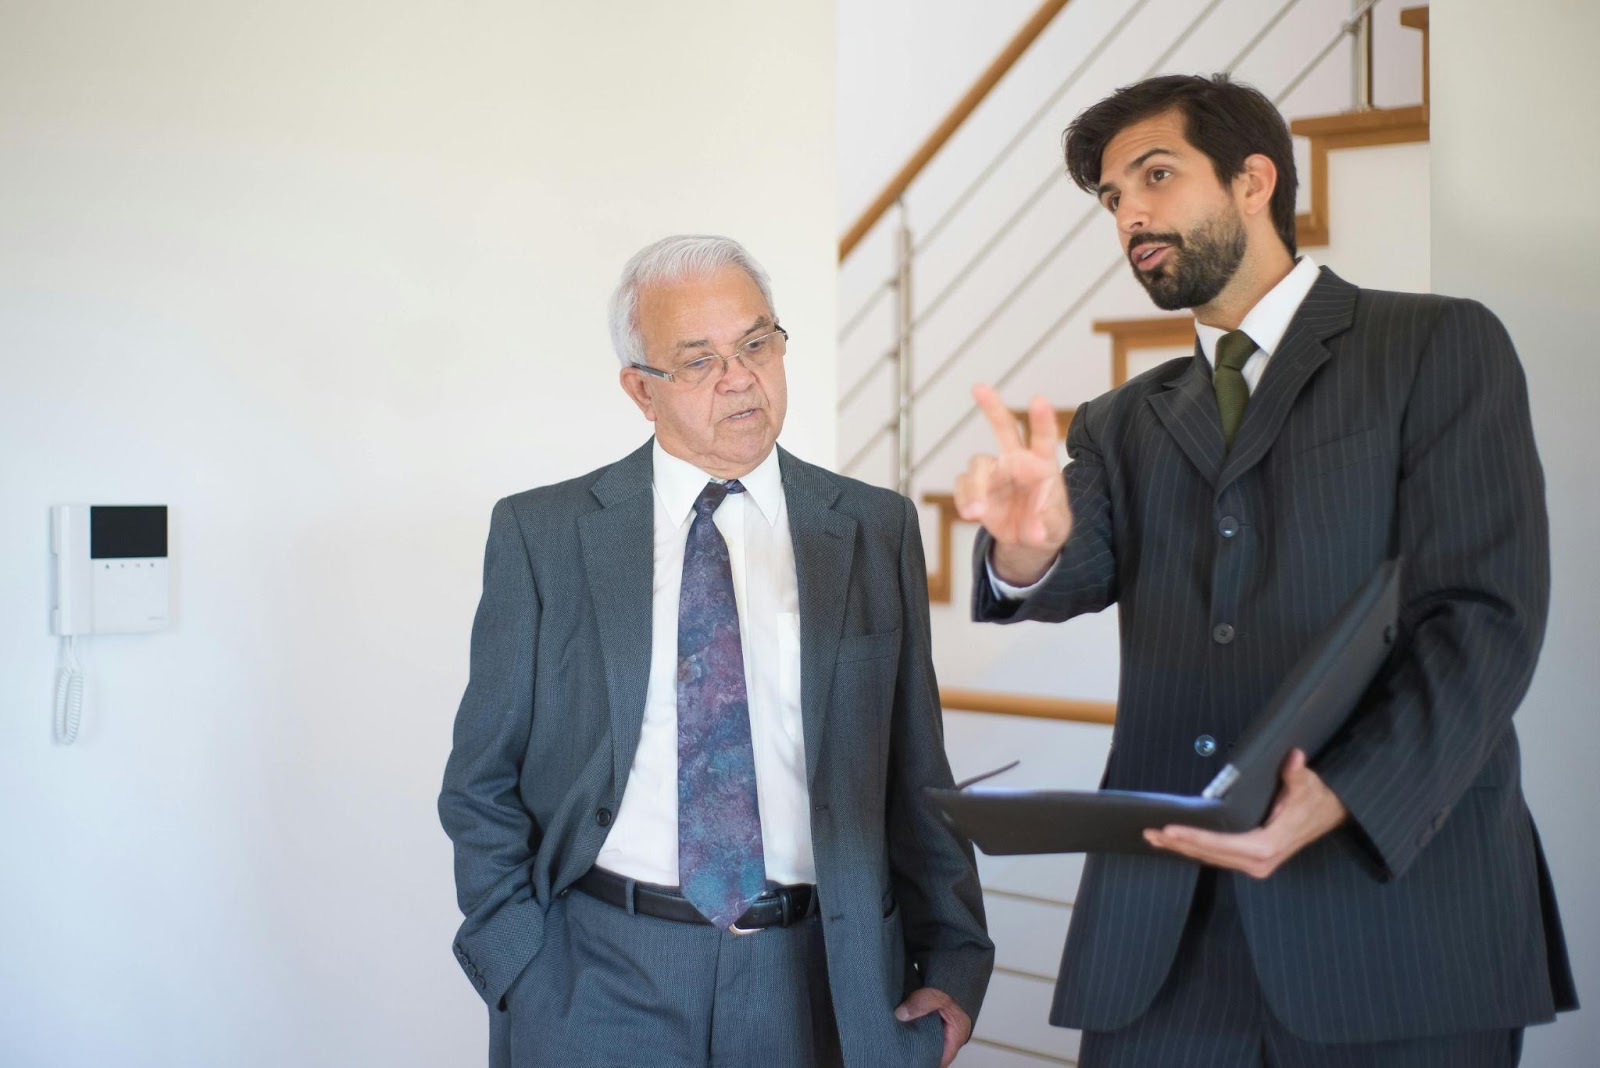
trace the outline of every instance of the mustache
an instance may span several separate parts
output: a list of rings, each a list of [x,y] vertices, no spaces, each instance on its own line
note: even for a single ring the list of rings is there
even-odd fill
[[[1184,243],[1182,236],[1176,232],[1160,233],[1144,231],[1136,235],[1130,240],[1126,254],[1131,260],[1139,248],[1146,245],[1155,244],[1167,245],[1181,249]]]

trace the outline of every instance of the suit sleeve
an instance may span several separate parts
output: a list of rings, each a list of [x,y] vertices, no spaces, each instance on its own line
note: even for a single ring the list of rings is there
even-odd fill
[[[1404,561],[1400,644],[1392,670],[1352,723],[1348,733],[1318,759],[1315,769],[1344,803],[1389,878],[1401,876],[1439,829],[1509,729],[1512,716],[1529,684],[1546,626],[1550,578],[1544,483],[1532,432],[1525,380],[1510,339],[1496,317],[1475,302],[1451,301],[1436,322],[1420,361],[1404,417],[1397,505],[1397,546]]]
[[[1004,600],[996,594],[988,578],[988,562],[995,541],[986,530],[980,529],[974,545],[973,621],[1009,623],[1027,620],[1059,622],[1081,614],[1101,611],[1116,600],[1112,507],[1102,452],[1093,429],[1099,411],[1086,404],[1079,407],[1069,427],[1067,442],[1069,461],[1063,472],[1073,523],[1071,534],[1047,577],[1022,600]]]
[[[945,824],[924,797],[925,787],[950,787],[953,783],[944,744],[941,705],[932,661],[926,567],[915,505],[904,499],[899,583],[902,601],[902,642],[894,703],[887,806],[889,857],[894,894],[901,907],[908,955],[917,966],[923,985],[945,991],[975,1021],[992,972],[994,948],[986,932],[982,897],[971,844]]]
[[[540,611],[527,549],[511,504],[502,499],[493,510],[485,558],[483,588],[472,631],[469,680],[455,721],[453,743],[438,804],[441,821],[454,846],[458,904],[465,917],[454,943],[455,956],[474,985],[493,1007],[542,945],[544,912],[533,896],[529,869],[541,832],[521,800],[518,782],[531,728],[534,674],[533,665]]]

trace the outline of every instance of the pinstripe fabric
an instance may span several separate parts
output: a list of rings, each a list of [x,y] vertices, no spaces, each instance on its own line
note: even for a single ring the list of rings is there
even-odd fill
[[[1265,1004],[1240,924],[1231,881],[1212,872],[1201,875],[1175,963],[1149,1009],[1131,1024],[1115,1032],[1084,1032],[1080,1045],[1079,1068],[1413,1068],[1507,1068],[1517,1063],[1521,1044],[1520,1028],[1374,1043],[1312,1043],[1295,1036],[1278,1023]]]
[[[1358,290],[1325,270],[1299,310],[1245,411],[1233,449],[1226,453],[1204,358],[1174,360],[1079,408],[1067,438],[1074,532],[1051,579],[1022,604],[996,602],[985,582],[975,583],[975,618],[1057,620],[1119,604],[1122,664],[1119,710],[1105,785],[1196,794],[1318,629],[1383,558],[1404,556],[1401,650],[1344,731],[1313,764],[1351,811],[1350,823],[1302,852],[1266,882],[1235,877],[1241,920],[1267,1002],[1292,1033],[1320,1042],[1362,1042],[1525,1025],[1574,1002],[1559,921],[1522,791],[1513,713],[1530,679],[1545,623],[1549,582],[1545,505],[1520,366],[1499,321],[1477,303],[1440,297]],[[1051,1020],[1059,1024],[1114,1031],[1143,1013],[1169,971],[1186,918],[1197,867],[1180,859],[1094,856],[1086,862]],[[1198,756],[1193,740],[1204,732],[1220,742],[1215,756]],[[982,536],[975,551],[980,568],[991,543]]]
[[[509,497],[495,505],[486,552],[483,593],[473,627],[471,668],[439,801],[441,821],[454,842],[457,894],[465,918],[455,941],[455,956],[490,1008],[492,1048],[502,1048],[511,1025],[501,999],[540,953],[551,903],[594,863],[622,794],[639,738],[650,658],[652,540],[651,456],[649,443],[627,458],[583,477]],[[943,989],[976,1018],[993,963],[971,851],[921,802],[924,787],[950,784],[930,652],[925,566],[915,508],[901,496],[814,468],[779,450],[794,547],[800,612],[802,718],[822,926],[831,992],[847,1065],[919,1064],[936,1045],[936,1025],[898,1023],[892,1011],[913,986]]]

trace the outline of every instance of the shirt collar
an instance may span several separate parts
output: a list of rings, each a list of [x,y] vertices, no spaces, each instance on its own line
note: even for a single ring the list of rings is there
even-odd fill
[[[1266,356],[1270,357],[1279,345],[1299,307],[1317,280],[1320,267],[1308,256],[1301,256],[1291,271],[1253,306],[1239,326]],[[1205,359],[1214,367],[1217,341],[1228,331],[1196,321],[1196,330]]]
[[[694,504],[708,481],[720,481],[688,461],[669,454],[656,439],[653,448],[653,483],[658,498],[670,518],[680,525],[692,515]],[[770,526],[776,523],[781,515],[784,498],[777,450],[775,446],[757,467],[738,479],[757,510]]]

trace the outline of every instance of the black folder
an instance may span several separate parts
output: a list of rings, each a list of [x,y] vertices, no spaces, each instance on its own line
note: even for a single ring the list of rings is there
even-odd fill
[[[927,790],[931,803],[987,855],[1091,852],[1154,854],[1141,832],[1173,823],[1231,832],[1253,829],[1264,821],[1279,783],[1281,767],[1291,750],[1298,747],[1313,757],[1342,726],[1389,655],[1397,632],[1399,561],[1388,561],[1378,568],[1319,635],[1235,745],[1227,763],[1199,796],[1127,791],[1038,791],[989,786]]]

